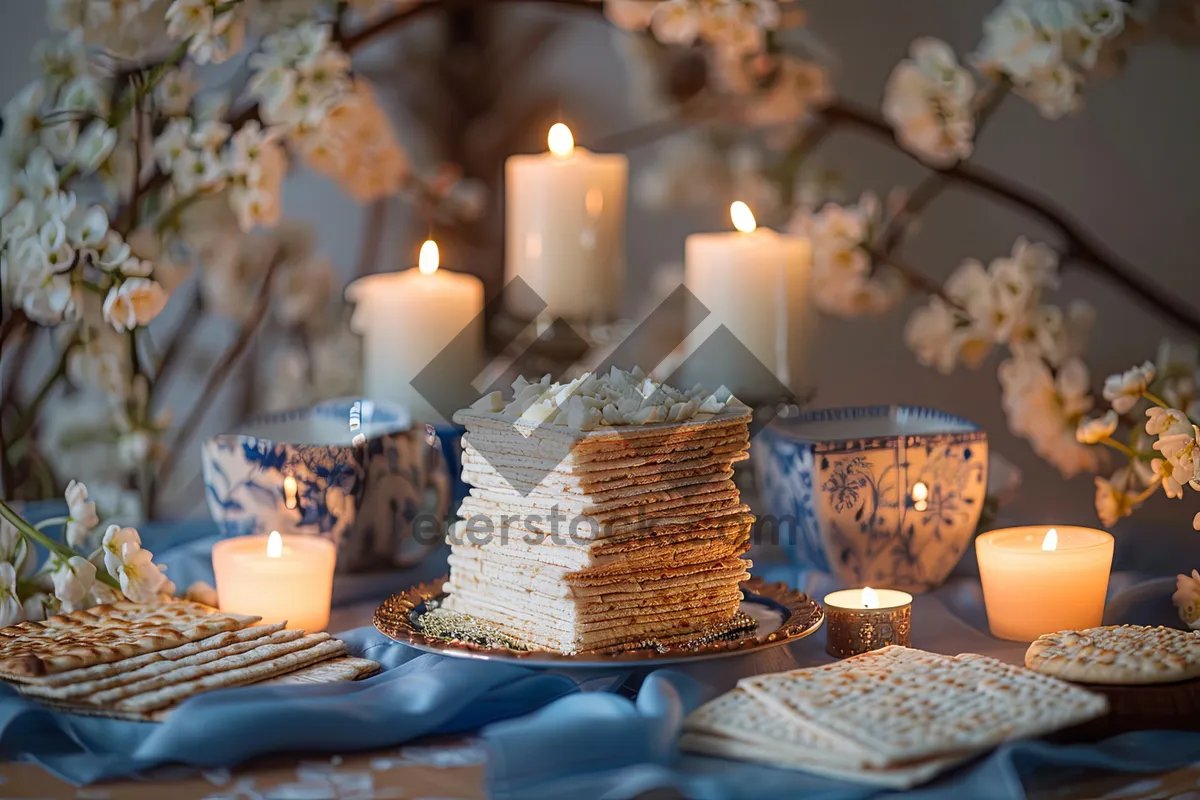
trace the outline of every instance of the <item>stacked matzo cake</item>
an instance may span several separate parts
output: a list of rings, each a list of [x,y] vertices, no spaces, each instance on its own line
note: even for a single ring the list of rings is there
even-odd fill
[[[642,372],[614,370],[605,375],[589,374],[566,384],[517,380],[507,405],[498,391],[453,418],[465,428],[462,478],[472,487],[451,533],[449,595],[442,607],[488,624],[522,645],[568,653],[684,641],[728,623],[737,612],[749,562],[743,558],[753,520],[732,481],[732,464],[747,457],[750,410],[726,393],[684,392],[650,382]]]
[[[162,604],[115,603],[0,628],[0,679],[13,684],[20,693],[56,708],[76,713],[140,721],[162,721],[182,700],[213,689],[258,683],[289,684],[318,683],[359,679],[379,670],[377,662],[347,656],[346,644],[323,633],[306,635],[302,630],[284,630],[284,623],[254,625],[260,618],[219,612],[201,604],[179,601]]]

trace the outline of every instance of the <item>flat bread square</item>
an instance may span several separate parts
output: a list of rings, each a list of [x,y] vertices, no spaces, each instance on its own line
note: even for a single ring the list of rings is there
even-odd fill
[[[19,681],[117,661],[175,647],[221,633],[240,629],[258,621],[259,617],[225,613],[201,604],[182,601],[160,604],[138,604],[126,602],[102,605],[86,610],[57,615],[40,622],[23,622],[0,630],[0,678]]]
[[[1101,716],[1109,709],[1106,698],[1061,681],[986,657],[972,654],[950,657],[907,648],[892,646],[830,665],[744,679],[738,684],[773,709],[852,741],[882,757],[887,765],[977,752],[1009,740],[1039,736]]]

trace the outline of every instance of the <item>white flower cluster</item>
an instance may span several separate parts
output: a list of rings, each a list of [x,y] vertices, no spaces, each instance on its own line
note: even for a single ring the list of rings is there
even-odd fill
[[[1057,255],[1050,248],[1021,239],[1016,242],[1010,256],[994,259],[986,269],[976,260],[965,261],[946,281],[942,293],[914,312],[905,328],[905,339],[921,363],[948,374],[961,362],[977,368],[998,344],[1007,347],[1012,356],[998,367],[1003,402],[1011,431],[1029,440],[1036,452],[1068,476],[1099,467],[1098,454],[1075,439],[1079,419],[1092,408],[1087,369],[1080,359],[1095,315],[1089,306],[1078,302],[1067,309],[1040,303],[1044,290],[1057,286]]]
[[[0,628],[26,620],[39,621],[53,614],[78,610],[124,598],[137,603],[155,602],[175,592],[175,587],[165,576],[163,567],[153,564],[152,553],[141,549],[139,536],[135,530],[112,525],[107,529],[100,546],[88,558],[73,551],[86,545],[91,534],[101,523],[96,507],[83,483],[71,481],[66,488],[67,516],[45,521],[36,526],[35,533],[52,524],[63,524],[68,549],[54,550],[40,569],[34,563],[34,549],[24,533],[6,519],[0,519]],[[97,578],[101,558],[106,572],[121,585],[120,594]]]
[[[905,337],[920,362],[948,375],[960,360],[975,368],[988,356],[995,345],[1006,345],[1019,358],[1045,359],[1053,368],[1082,353],[1094,314],[1086,304],[1075,304],[1066,311],[1040,302],[1044,290],[1057,287],[1058,256],[1050,247],[1018,238],[1010,256],[994,259],[986,269],[975,259],[964,261],[945,282],[942,296],[934,296],[928,304],[917,309],[906,326]]]
[[[391,124],[382,108],[378,105],[369,84],[363,78],[355,78],[353,85],[315,128],[297,132],[293,137],[294,144],[307,166],[337,182],[340,188],[362,205],[400,190],[410,167],[406,155],[397,141]]]
[[[931,166],[946,167],[971,156],[975,127],[972,103],[975,93],[975,82],[969,71],[959,65],[952,49],[945,42],[932,38],[920,38],[911,43],[909,57],[897,64],[887,82],[883,104],[883,115],[892,126],[899,144]]]
[[[874,193],[866,192],[855,205],[828,203],[814,213],[802,207],[789,223],[789,232],[809,238],[812,248],[812,288],[815,305],[827,313],[843,316],[884,313],[894,307],[903,297],[905,287],[902,277],[893,269],[885,265],[873,269],[869,249],[881,223],[880,205]]]
[[[605,15],[616,25],[627,30],[643,30],[649,27],[657,39],[665,44],[690,45],[700,41],[722,48],[743,52],[755,52],[763,49],[766,31],[778,28],[781,21],[781,10],[776,0],[667,0],[661,3],[650,0],[605,0]]]
[[[1101,520],[1107,527],[1131,513],[1161,488],[1168,498],[1181,498],[1187,485],[1200,492],[1200,429],[1191,413],[1196,410],[1189,393],[1179,394],[1178,384],[1192,385],[1198,372],[1195,348],[1187,348],[1183,354],[1186,360],[1181,360],[1168,341],[1160,351],[1160,365],[1149,362],[1107,377],[1101,394],[1112,406],[1102,417],[1082,420],[1076,432],[1078,441],[1089,444],[1104,444],[1129,456],[1129,465],[1120,468],[1109,478],[1096,478],[1095,506]],[[1129,445],[1114,440],[1113,435],[1119,427],[1121,415],[1129,414],[1148,401],[1152,405],[1144,411],[1147,419],[1143,429],[1134,429]],[[1185,411],[1167,404],[1159,395],[1168,393],[1187,402]],[[1144,451],[1142,431],[1152,442],[1153,456]],[[1200,530],[1200,516],[1194,522]]]
[[[245,9],[241,2],[230,3],[223,0],[173,0],[166,11],[167,36],[178,41],[187,40],[187,52],[198,64],[219,63],[226,61],[241,49],[245,35]]]
[[[1055,119],[1079,110],[1082,104],[1081,91],[1086,73],[1096,67],[1102,48],[1124,30],[1126,9],[1122,0],[1005,0],[984,20],[984,38],[973,58],[977,68],[1011,81],[1016,92],[1032,102],[1045,117]]]
[[[512,385],[514,398],[506,404],[500,392],[491,392],[472,405],[473,409],[518,418],[518,425],[551,424],[586,431],[602,426],[640,425],[667,422],[681,422],[689,419],[714,415],[727,408],[736,409],[746,407],[725,389],[710,393],[698,386],[686,392],[652,380],[638,366],[627,372],[614,367],[606,374],[586,373],[567,383],[552,382],[549,374],[534,384],[519,376]]]
[[[251,56],[249,62],[253,72],[247,87],[249,94],[260,102],[260,114],[267,125],[280,126],[289,134],[294,131],[315,128],[340,101],[350,87],[348,55],[330,41],[330,26],[308,21],[265,37],[260,51]]]
[[[144,58],[160,45],[166,33],[166,12],[171,0],[47,0],[47,20],[52,29],[77,35],[83,43],[96,46],[119,58],[137,61]]]

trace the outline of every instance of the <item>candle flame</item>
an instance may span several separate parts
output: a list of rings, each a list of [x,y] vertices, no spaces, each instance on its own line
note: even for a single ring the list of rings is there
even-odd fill
[[[879,608],[879,600],[876,592],[870,587],[865,587],[862,591],[862,600],[864,608],[872,609]]]
[[[439,267],[439,252],[438,247],[434,241],[431,239],[424,242],[420,250],[418,264],[418,268],[421,274],[427,275],[431,275],[436,272]]]
[[[1043,541],[1042,546],[1042,551],[1054,551],[1057,549],[1058,537],[1056,530],[1052,528],[1047,533]]]
[[[564,123],[555,123],[550,129],[548,135],[548,145],[551,152],[560,157],[570,155],[574,148],[574,141],[573,136],[569,128]]]
[[[270,558],[280,558],[282,554],[283,544],[281,534],[277,531],[272,531],[269,535],[267,545],[267,556]]]
[[[297,506],[297,498],[298,488],[296,479],[290,475],[285,477],[283,482],[284,498],[285,507],[289,509],[295,509]]]
[[[911,493],[914,510],[920,512],[926,511],[928,507],[928,503],[929,489],[927,484],[919,481],[913,485]]]
[[[747,234],[756,230],[757,224],[753,214],[748,206],[743,201],[736,201],[731,205],[730,212],[732,221],[736,229]]]

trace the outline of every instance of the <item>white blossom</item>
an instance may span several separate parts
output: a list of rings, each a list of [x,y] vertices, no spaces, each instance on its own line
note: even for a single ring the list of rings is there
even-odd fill
[[[1096,444],[1110,437],[1116,431],[1119,419],[1117,413],[1111,409],[1101,416],[1086,418],[1080,422],[1076,430],[1076,440],[1085,444]]]
[[[4,519],[0,519],[0,562],[12,564],[18,575],[28,574],[35,567],[32,550],[26,538],[11,523]]]
[[[199,87],[198,82],[193,79],[190,65],[169,69],[155,88],[155,98],[162,114],[168,117],[182,117],[187,115],[190,104]]]
[[[635,31],[645,30],[649,26],[658,3],[642,0],[604,0],[604,14],[613,25],[626,30]]]
[[[25,140],[34,135],[40,125],[41,107],[45,99],[45,83],[39,80],[28,84],[3,106],[4,137],[19,140]]]
[[[1130,491],[1131,472],[1127,467],[1119,470],[1108,479],[1097,476],[1094,480],[1096,489],[1095,496],[1095,508],[1101,523],[1106,527],[1112,527],[1122,518],[1131,515],[1136,505],[1136,495]]]
[[[1152,481],[1160,483],[1167,497],[1173,499],[1183,498],[1183,485],[1191,476],[1180,476],[1176,474],[1174,462],[1161,458],[1155,458],[1150,461],[1152,473]],[[1183,481],[1179,481],[1179,477],[1184,477]]]
[[[1080,93],[1080,79],[1075,71],[1065,63],[1059,63],[1055,67],[1035,73],[1029,83],[1016,86],[1016,92],[1031,102],[1043,116],[1049,119],[1056,119],[1076,113],[1082,108],[1082,99]]]
[[[1068,360],[1054,374],[1043,360],[1026,356],[1016,356],[1003,362],[998,372],[1002,390],[1002,402],[1011,430],[1029,441],[1036,452],[1060,470],[1064,477],[1070,477],[1081,471],[1095,471],[1101,460],[1099,452],[1094,448],[1078,443],[1074,435],[1079,419],[1092,408],[1093,400],[1089,392],[1089,375],[1086,366],[1077,359]]]
[[[934,367],[943,374],[950,374],[954,370],[959,352],[958,340],[956,336],[957,324],[956,316],[942,298],[935,296],[926,304],[919,307],[914,311],[905,328],[904,335],[907,346],[914,351],[918,362],[926,366]]]
[[[115,231],[109,230],[98,247],[89,254],[94,264],[105,271],[119,271],[120,267],[130,258],[131,252],[129,244]]]
[[[1155,365],[1147,360],[1141,367],[1135,366],[1121,374],[1115,374],[1108,377],[1105,381],[1103,389],[1103,397],[1111,403],[1112,407],[1117,413],[1122,414],[1129,412],[1141,400],[1143,393],[1147,390],[1155,375]]]
[[[1197,441],[1200,436],[1200,429],[1193,425],[1190,432],[1182,433],[1171,433],[1160,435],[1152,447],[1162,454],[1163,458],[1171,463],[1173,476],[1179,483],[1188,482],[1194,487],[1200,486],[1200,445]]]
[[[69,515],[66,526],[65,535],[67,542],[72,548],[80,548],[85,541],[88,535],[100,522],[96,509],[95,503],[89,500],[86,486],[82,483],[72,480],[65,489],[65,498],[68,505]]]
[[[59,184],[58,172],[55,167],[54,160],[50,153],[42,147],[38,147],[31,152],[22,171],[16,178],[16,183],[23,196],[35,202],[41,202],[58,192]]]
[[[983,22],[984,39],[973,60],[981,69],[1000,72],[1019,84],[1029,80],[1033,73],[1052,68],[1060,62],[1062,57],[1062,31],[1060,26],[1053,24],[1048,14],[1038,14],[1038,7],[1056,5],[1058,0],[1042,3],[1038,0],[1007,0],[996,7]]]
[[[118,571],[127,553],[141,548],[141,542],[139,534],[134,528],[128,527],[123,528],[114,524],[107,528],[101,543],[106,571],[114,578],[119,577]]]
[[[701,21],[701,13],[698,5],[687,0],[668,0],[658,4],[652,13],[650,24],[653,33],[660,41],[668,44],[689,45],[693,43],[699,34]]]
[[[167,587],[168,581],[160,566],[153,563],[151,552],[134,545],[127,544],[122,547],[122,553],[116,576],[120,582],[122,593],[131,601],[137,603],[155,602]]]
[[[40,133],[40,142],[54,158],[57,163],[64,164],[70,162],[73,156],[77,145],[79,134],[79,125],[72,121],[64,121],[56,124],[43,127]]]
[[[814,215],[801,208],[788,225],[790,233],[807,237],[812,245],[813,264],[811,281],[814,301],[818,308],[828,313],[846,316],[883,313],[896,305],[904,295],[904,284],[899,274],[887,266],[873,267],[868,252],[875,231],[880,223],[880,205],[874,194],[867,191],[856,204],[842,206],[835,203],[828,203]]]
[[[112,153],[117,141],[118,135],[116,129],[111,128],[102,120],[98,119],[92,121],[84,130],[77,142],[72,158],[81,175],[88,175],[96,171]]]
[[[91,250],[103,244],[108,233],[108,220],[107,215],[103,207],[96,205],[85,208],[77,208],[67,219],[65,229],[67,238],[74,247],[83,250]]]
[[[913,42],[910,48],[910,58],[900,62],[893,71],[886,86],[883,107],[884,116],[891,125],[900,144],[923,161],[934,167],[946,167],[969,156],[973,150],[974,122],[971,104],[975,89],[974,81],[969,72],[960,66],[949,46],[937,39],[923,38]]]
[[[17,592],[17,574],[12,564],[5,562],[0,562],[0,627],[6,627],[21,622],[24,618],[24,609]]]
[[[74,556],[65,561],[54,557],[55,567],[51,573],[54,589],[54,594],[61,604],[62,611],[68,612],[79,610],[82,606],[83,601],[95,582],[97,570],[96,566],[81,556]]]
[[[358,202],[364,204],[398,191],[408,173],[408,159],[397,141],[391,123],[376,101],[370,85],[361,78],[355,80],[352,87],[324,117],[318,126],[310,130],[294,132],[292,140],[307,166],[335,180],[343,190]]]
[[[1145,427],[1146,433],[1152,436],[1170,435],[1186,433],[1190,430],[1191,422],[1185,413],[1177,409],[1166,409],[1156,406],[1146,409],[1147,420]]]
[[[168,298],[161,285],[151,279],[134,277],[126,280],[110,289],[103,306],[104,319],[119,332],[124,332],[139,326],[145,326],[157,316],[165,306]]]

